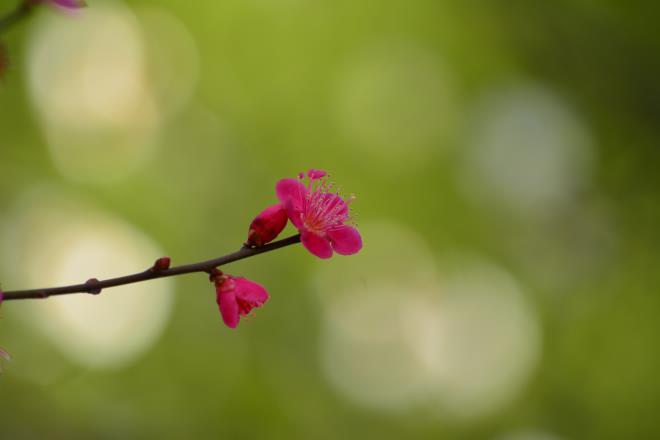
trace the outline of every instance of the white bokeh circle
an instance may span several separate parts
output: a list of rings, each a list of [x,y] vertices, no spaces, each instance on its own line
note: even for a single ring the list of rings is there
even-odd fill
[[[57,168],[66,178],[77,181],[111,183],[126,177],[147,164],[158,146],[158,137],[168,118],[186,105],[193,93],[198,77],[198,55],[193,38],[182,23],[166,11],[153,7],[140,9],[138,15],[122,2],[98,0],[81,15],[63,17],[52,14],[42,14],[34,24],[29,41],[27,64],[30,96],[40,120],[50,153]]]
[[[476,103],[473,117],[469,125],[468,141],[463,151],[463,167],[460,171],[461,183],[468,196],[489,206],[529,217],[544,217],[570,204],[589,183],[594,157],[593,143],[591,134],[576,112],[561,96],[549,88],[541,85],[526,83],[520,83],[509,86],[488,90]]]
[[[323,323],[321,328],[320,359],[327,378],[343,396],[361,405],[385,411],[398,411],[423,405],[436,414],[463,421],[490,414],[508,403],[521,392],[534,370],[540,354],[540,331],[535,312],[518,283],[507,272],[482,258],[454,254],[438,262],[429,251],[421,238],[399,226],[385,223],[378,225],[361,225],[368,245],[352,261],[340,260],[319,271],[316,283],[321,300]]]
[[[102,279],[139,271],[163,253],[157,245],[138,229],[113,215],[93,207],[53,188],[40,187],[25,194],[15,208],[3,229],[3,266],[7,272],[2,277],[13,285],[33,288],[83,283],[90,277]],[[172,280],[162,279],[105,290],[100,295],[78,294],[53,297],[46,300],[24,302],[19,310],[26,323],[41,332],[63,354],[73,362],[91,368],[109,368],[120,367],[136,359],[157,341],[169,318],[173,300]]]

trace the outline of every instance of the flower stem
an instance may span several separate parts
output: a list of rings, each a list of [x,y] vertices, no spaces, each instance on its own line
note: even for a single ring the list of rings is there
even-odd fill
[[[235,252],[210,260],[163,269],[158,269],[155,265],[142,272],[104,280],[98,280],[91,277],[86,283],[57,287],[2,292],[2,301],[25,299],[41,299],[56,295],[61,295],[77,293],[87,293],[96,294],[105,288],[130,284],[149,280],[198,272],[208,273],[217,267],[263,253],[271,251],[300,242],[300,235],[296,235],[259,247],[250,247],[244,246]]]
[[[24,0],[19,2],[13,10],[9,12],[5,15],[0,18],[0,34],[1,34],[8,30],[15,24],[26,18],[33,9],[34,3],[28,0]]]

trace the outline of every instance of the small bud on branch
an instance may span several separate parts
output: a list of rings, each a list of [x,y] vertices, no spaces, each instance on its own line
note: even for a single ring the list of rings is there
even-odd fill
[[[246,245],[252,247],[262,246],[270,242],[276,238],[285,227],[287,223],[287,215],[280,203],[267,208],[263,211],[254,219],[250,225]]]
[[[165,270],[169,269],[171,261],[169,257],[162,257],[158,259],[157,259],[151,269],[152,271],[157,272],[161,272]]]

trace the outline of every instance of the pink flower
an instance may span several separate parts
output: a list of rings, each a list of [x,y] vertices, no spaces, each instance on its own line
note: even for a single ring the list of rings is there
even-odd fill
[[[245,317],[250,313],[253,308],[262,306],[268,300],[269,296],[265,288],[259,284],[245,278],[228,275],[220,273],[213,277],[216,289],[216,298],[218,306],[224,322],[228,327],[233,328],[237,327],[241,316]]]
[[[285,178],[276,183],[276,193],[290,220],[299,231],[301,235],[301,241],[307,250],[320,258],[329,258],[333,255],[333,251],[343,255],[350,255],[358,252],[362,247],[362,239],[356,228],[346,224],[350,219],[348,204],[352,201],[353,197],[344,200],[341,196],[332,191],[332,184],[328,182],[326,171],[312,169],[307,172],[308,182],[307,187],[301,182],[305,177],[304,173],[299,173],[299,179]]]
[[[274,240],[284,228],[287,222],[287,215],[284,209],[280,204],[276,204],[267,208],[258,215],[252,222],[249,228],[248,237],[246,245],[253,247],[256,246],[262,246]]]

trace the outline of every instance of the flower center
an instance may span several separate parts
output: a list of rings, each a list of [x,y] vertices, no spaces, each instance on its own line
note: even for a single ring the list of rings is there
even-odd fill
[[[236,300],[239,307],[239,313],[243,316],[247,316],[254,307],[259,307],[261,304],[254,302],[248,301],[242,298],[237,298]]]
[[[317,179],[310,179],[308,186],[308,192],[304,200],[303,213],[303,223],[305,228],[320,235],[322,235],[334,226],[341,225],[349,220],[348,205],[353,198],[350,198],[345,201],[341,196],[331,191],[333,184],[328,182],[326,178],[321,178]]]

